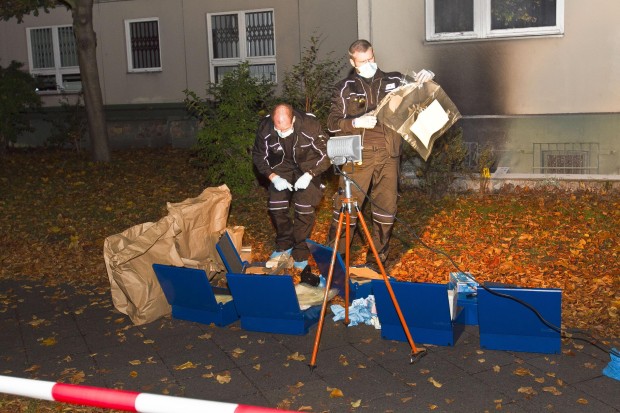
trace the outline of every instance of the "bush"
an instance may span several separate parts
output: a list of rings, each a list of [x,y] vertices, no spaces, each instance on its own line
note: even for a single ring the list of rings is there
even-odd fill
[[[310,46],[304,49],[300,63],[292,67],[291,71],[286,73],[284,81],[283,99],[295,107],[306,112],[314,113],[325,128],[331,102],[331,92],[334,85],[337,81],[344,66],[343,59],[335,60],[331,58],[333,51],[328,53],[325,59],[319,61],[320,35],[310,37]]]
[[[30,127],[26,113],[28,110],[37,109],[41,107],[41,101],[40,97],[36,92],[36,83],[34,78],[29,74],[21,70],[24,64],[16,61],[12,61],[7,68],[0,67],[0,154],[3,154],[7,146],[11,142],[15,142],[20,133],[34,130]]]
[[[78,152],[80,152],[87,131],[88,123],[85,108],[82,102],[82,94],[80,93],[72,104],[69,100],[68,96],[64,96],[59,101],[62,110],[59,115],[52,116],[49,121],[52,125],[52,131],[49,137],[46,139],[45,146],[53,148],[61,149],[69,145]]]
[[[467,149],[463,142],[463,133],[462,128],[451,128],[445,134],[435,141],[432,152],[426,162],[422,161],[417,153],[413,154],[417,158],[415,164],[417,165],[416,176],[419,178],[420,188],[430,195],[442,195],[446,193],[455,179],[457,174],[465,170],[465,160],[467,156]],[[410,155],[413,150],[410,146],[405,144],[405,155]]]
[[[404,156],[407,160],[402,163],[410,167],[413,166],[419,187],[427,194],[433,196],[440,196],[446,194],[459,176],[474,179],[480,179],[480,192],[488,191],[489,172],[495,164],[496,156],[492,146],[486,144],[480,149],[475,148],[475,153],[468,153],[468,147],[463,140],[463,130],[459,127],[452,127],[434,143],[432,152],[426,162],[415,152],[410,145],[405,144]]]
[[[196,164],[205,169],[205,182],[208,186],[227,185],[233,193],[244,195],[257,183],[254,172],[251,151],[260,118],[266,114],[273,101],[273,83],[266,80],[259,80],[251,76],[248,63],[244,62],[234,70],[226,74],[221,83],[209,83],[207,87],[208,100],[202,100],[193,91],[185,90],[185,103],[188,110],[200,120],[202,128],[198,133],[198,142],[196,146]]]

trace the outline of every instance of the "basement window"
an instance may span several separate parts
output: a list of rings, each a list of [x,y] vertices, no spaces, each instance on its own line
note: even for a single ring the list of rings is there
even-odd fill
[[[534,143],[534,168],[533,172],[547,174],[598,174],[599,166],[599,144],[594,142],[592,143]]]

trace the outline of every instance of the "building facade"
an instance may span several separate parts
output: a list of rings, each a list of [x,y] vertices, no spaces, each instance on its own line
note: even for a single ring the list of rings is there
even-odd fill
[[[474,0],[459,2],[440,0],[358,0],[358,36],[370,39],[375,47],[377,62],[381,68],[405,72],[429,67],[436,75],[436,80],[453,100],[463,117],[456,125],[463,128],[464,140],[476,147],[490,146],[495,150],[498,165],[517,173],[568,173],[614,175],[620,174],[620,30],[614,19],[620,12],[620,2],[612,0],[596,0],[585,2],[566,0],[524,0],[507,2],[486,0]],[[519,8],[507,9],[508,4]]]
[[[215,81],[242,60],[249,61],[253,71],[278,83],[292,66],[297,64],[312,35],[322,35],[321,51],[346,60],[348,45],[357,38],[366,38],[374,44],[377,62],[382,69],[409,72],[427,68],[436,73],[436,79],[464,116],[455,126],[463,129],[464,139],[474,154],[484,148],[493,148],[498,166],[515,173],[557,173],[600,175],[620,175],[620,29],[614,18],[620,11],[620,2],[613,0],[570,1],[566,0],[468,1],[424,0],[96,0],[94,8],[98,63],[113,147],[171,144],[182,146],[192,145],[196,132],[183,107],[184,89],[204,94],[207,82]],[[47,107],[58,106],[62,91],[69,96],[80,88],[79,68],[70,44],[71,16],[64,8],[58,8],[37,17],[27,16],[21,25],[14,21],[0,22],[0,62],[4,67],[12,60],[24,61],[30,72],[40,77],[41,94]],[[41,136],[24,136],[24,143],[41,141]]]
[[[355,1],[303,0],[206,1],[202,0],[96,0],[94,6],[94,26],[98,42],[97,53],[100,79],[112,147],[173,145],[188,146],[195,140],[195,124],[189,121],[183,103],[185,90],[191,90],[204,97],[208,82],[216,81],[242,61],[248,61],[254,74],[265,77],[279,84],[288,70],[300,61],[304,48],[309,47],[311,36],[321,36],[320,52],[326,54],[333,50],[344,53],[358,32]],[[30,72],[38,78],[39,90],[46,108],[59,107],[61,98],[74,96],[82,88],[73,37],[71,13],[61,6],[38,16],[26,16],[21,24],[14,20],[0,23],[0,64],[6,66],[12,60],[23,62]],[[33,119],[37,133],[23,137],[20,144],[36,144],[43,142],[48,126],[42,117]]]

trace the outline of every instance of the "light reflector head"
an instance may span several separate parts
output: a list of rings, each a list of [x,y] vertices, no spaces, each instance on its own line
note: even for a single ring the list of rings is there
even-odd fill
[[[348,162],[358,162],[362,161],[362,154],[361,135],[347,135],[345,136],[341,136],[331,137],[327,142],[327,153],[333,165],[342,165]]]

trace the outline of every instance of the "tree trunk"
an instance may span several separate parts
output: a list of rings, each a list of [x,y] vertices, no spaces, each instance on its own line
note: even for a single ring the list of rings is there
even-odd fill
[[[97,162],[110,162],[110,155],[107,128],[98,70],[96,51],[97,44],[96,37],[93,27],[93,0],[76,0],[72,5],[73,26],[76,38],[77,48],[85,107],[87,115],[92,159]]]

